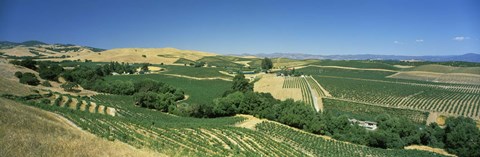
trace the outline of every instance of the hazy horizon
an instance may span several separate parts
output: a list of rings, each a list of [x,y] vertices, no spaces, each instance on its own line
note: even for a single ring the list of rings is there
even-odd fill
[[[181,1],[76,1],[72,2],[56,1],[13,1],[8,0],[0,2],[0,23],[0,40],[18,42],[34,40],[50,43],[76,44],[107,49],[137,47],[154,48],[169,47],[210,52],[222,54],[296,53],[322,55],[350,55],[361,54],[418,56],[423,55],[459,55],[469,53],[480,53],[480,1],[468,0],[455,1],[451,0],[439,1],[430,0],[422,1],[303,1],[275,1],[271,0],[251,1],[222,1],[218,0],[196,1],[191,0]]]

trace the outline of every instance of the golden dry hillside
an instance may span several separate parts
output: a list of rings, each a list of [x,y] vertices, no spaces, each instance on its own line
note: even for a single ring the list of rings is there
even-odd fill
[[[113,142],[95,136],[87,132],[81,130],[72,123],[59,115],[21,104],[4,98],[0,98],[0,156],[21,156],[25,157],[32,156],[166,156],[149,150],[141,150],[117,141]]]
[[[182,58],[195,61],[202,58],[206,56],[216,56],[216,54],[198,51],[188,50],[181,50],[173,48],[120,48],[118,49],[114,49],[108,50],[98,53],[91,53],[77,56],[73,55],[72,58],[68,58],[71,60],[76,60],[78,59],[83,60],[87,59],[96,62],[109,62],[113,61],[133,63],[153,63],[160,64],[158,63],[172,64],[180,58]]]

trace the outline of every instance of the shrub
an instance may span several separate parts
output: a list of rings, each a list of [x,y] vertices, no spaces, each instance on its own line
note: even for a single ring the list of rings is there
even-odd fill
[[[61,85],[61,87],[65,90],[63,91],[72,92],[80,92],[80,90],[74,88],[78,88],[80,86],[76,83],[72,82],[67,82]]]
[[[22,74],[21,78],[20,79],[20,83],[31,85],[35,86],[39,84],[40,82],[33,73],[27,73],[29,72]]]
[[[58,77],[64,70],[62,67],[57,64],[45,65],[47,64],[41,64],[40,68],[39,69],[39,76],[44,79],[55,81]]]
[[[22,77],[22,73],[18,71],[16,73],[15,71],[15,75],[17,78],[21,78]]]
[[[38,69],[36,67],[36,63],[38,63],[30,58],[26,58],[26,59],[20,61],[16,60],[11,61],[12,64],[21,66],[34,70]]]
[[[44,83],[43,81],[41,85],[45,87],[52,87],[52,86],[49,81],[44,81]]]

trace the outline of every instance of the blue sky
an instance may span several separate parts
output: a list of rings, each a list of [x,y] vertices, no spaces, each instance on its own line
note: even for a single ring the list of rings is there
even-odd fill
[[[272,53],[276,52],[289,53],[334,54],[383,54],[406,55],[440,55],[472,53],[480,53],[480,1],[476,0],[333,0],[329,1],[299,0],[284,1],[280,0],[173,0],[169,1],[139,0],[135,1],[109,0],[41,0],[0,0],[0,40],[15,41],[38,40],[50,43],[70,43],[105,48],[138,47],[171,47],[205,51],[225,54],[240,53]]]

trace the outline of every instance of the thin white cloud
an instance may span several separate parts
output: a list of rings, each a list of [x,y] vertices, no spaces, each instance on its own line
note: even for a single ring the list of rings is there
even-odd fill
[[[424,40],[422,39],[416,39],[415,42],[420,43],[424,42]]]
[[[392,43],[397,44],[403,44],[403,43],[399,41],[395,41]]]
[[[458,36],[456,37],[454,37],[453,40],[458,41],[462,41],[470,39],[470,37]]]

